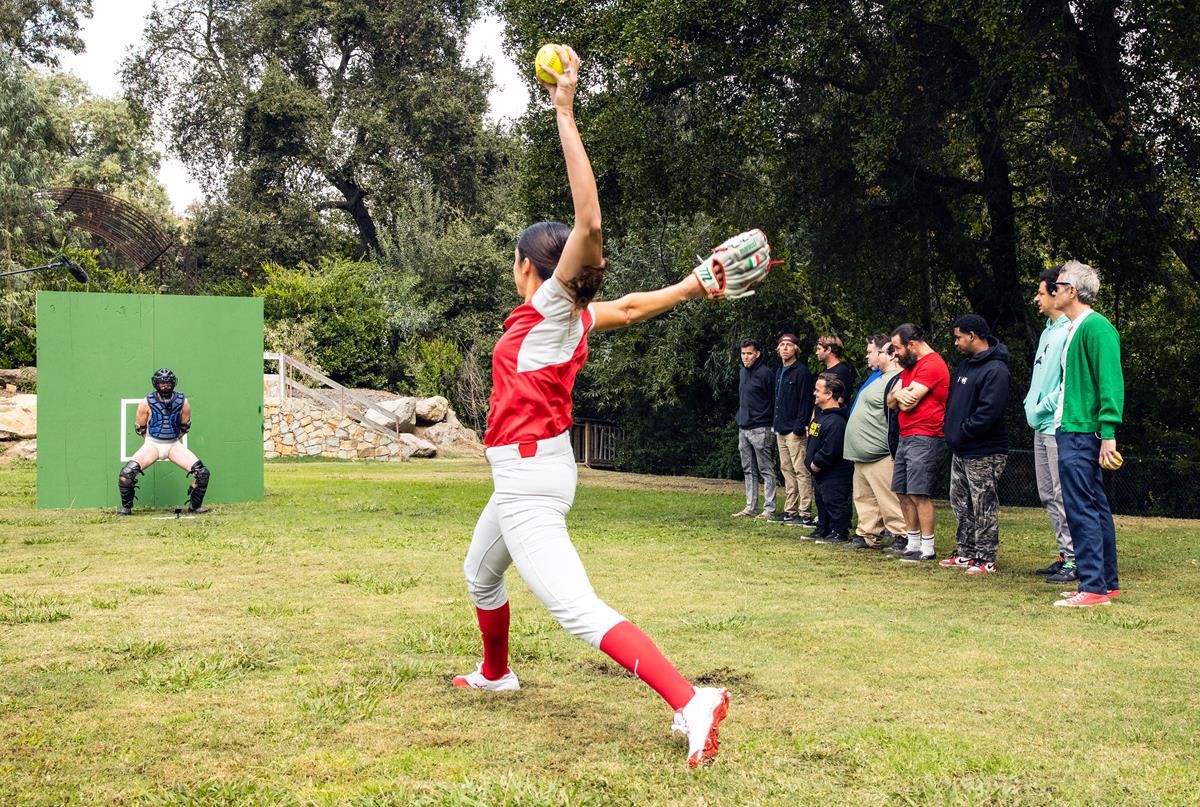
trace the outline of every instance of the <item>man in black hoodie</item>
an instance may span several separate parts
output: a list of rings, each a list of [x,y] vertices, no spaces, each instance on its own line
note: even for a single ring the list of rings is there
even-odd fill
[[[809,429],[805,461],[812,472],[818,512],[817,527],[809,537],[820,543],[840,544],[848,541],[853,474],[853,463],[843,456],[844,440],[848,411],[840,401],[849,394],[841,380],[835,373],[825,372],[818,376],[814,386],[814,417]]]
[[[774,455],[775,439],[773,429],[775,375],[765,364],[759,343],[753,339],[744,339],[741,344],[740,355],[742,366],[739,373],[739,405],[736,421],[739,428],[739,450],[745,481],[746,507],[732,516],[768,519],[774,516],[776,479]],[[762,480],[764,491],[764,503],[762,513],[756,513],[758,480]]]
[[[995,572],[999,533],[999,506],[997,484],[1006,464],[1008,445],[1005,417],[1010,381],[1008,349],[991,335],[987,322],[978,314],[967,314],[954,323],[955,346],[964,356],[952,376],[944,420],[945,439],[952,452],[950,501],[958,521],[955,554],[939,562],[945,568],[965,568],[967,574],[980,575]]]

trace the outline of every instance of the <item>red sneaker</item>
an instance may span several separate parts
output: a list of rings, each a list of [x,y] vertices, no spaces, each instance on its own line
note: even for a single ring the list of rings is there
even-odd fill
[[[989,562],[973,561],[966,571],[967,575],[980,575],[996,573],[996,566],[994,562]]]
[[[956,555],[952,555],[938,562],[941,568],[966,568],[970,566],[972,561],[968,558]]]
[[[1069,598],[1065,599],[1060,599],[1052,604],[1056,607],[1065,607],[1078,608],[1098,606],[1106,606],[1111,604],[1111,600],[1107,595],[1084,592],[1078,592]]]

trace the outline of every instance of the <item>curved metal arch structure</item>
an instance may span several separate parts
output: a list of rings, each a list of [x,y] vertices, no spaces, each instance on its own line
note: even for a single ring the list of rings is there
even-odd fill
[[[57,203],[56,212],[69,212],[74,214],[73,226],[104,240],[115,250],[144,271],[155,265],[167,253],[177,245],[156,222],[136,205],[107,193],[83,188],[69,187],[50,187],[45,193]]]

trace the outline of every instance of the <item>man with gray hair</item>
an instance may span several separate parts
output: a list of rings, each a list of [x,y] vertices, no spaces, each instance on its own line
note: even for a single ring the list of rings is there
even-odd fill
[[[1055,307],[1071,320],[1061,363],[1063,370],[1062,391],[1055,414],[1056,436],[1063,500],[1076,554],[1078,591],[1065,593],[1054,605],[1075,608],[1108,605],[1119,595],[1115,527],[1103,483],[1102,469],[1115,470],[1124,462],[1116,447],[1115,430],[1123,418],[1124,386],[1119,334],[1109,321],[1090,307],[1101,285],[1095,269],[1075,260],[1062,265],[1055,284]]]

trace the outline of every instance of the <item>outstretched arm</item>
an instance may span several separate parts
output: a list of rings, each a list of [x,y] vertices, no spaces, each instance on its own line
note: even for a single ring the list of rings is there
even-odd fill
[[[557,83],[553,85],[544,84],[548,91],[554,108],[574,205],[575,221],[555,271],[555,277],[572,296],[579,308],[585,307],[595,295],[603,278],[604,266],[600,208],[594,175],[574,118],[573,101],[577,84],[580,61],[573,49],[565,46],[556,46],[564,70],[560,75],[548,67],[544,68],[555,76]]]
[[[694,275],[690,275],[675,284],[653,291],[631,293],[612,301],[602,301],[593,304],[594,321],[593,330],[604,331],[628,326],[655,317],[688,300],[704,296],[704,289]]]

